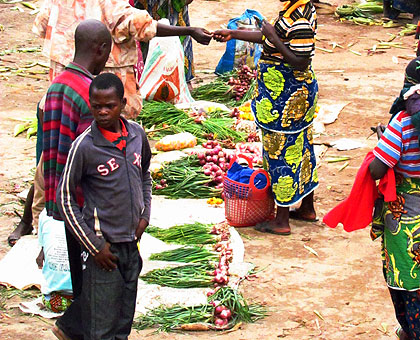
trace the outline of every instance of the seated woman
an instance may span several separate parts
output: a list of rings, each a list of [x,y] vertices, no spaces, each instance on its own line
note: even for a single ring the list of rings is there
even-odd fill
[[[420,340],[420,320],[419,316],[420,306],[420,282],[418,278],[420,274],[420,176],[420,147],[419,143],[420,131],[420,97],[416,90],[406,93],[406,108],[395,115],[382,135],[376,147],[373,151],[375,157],[368,167],[373,179],[382,179],[389,168],[394,168],[396,182],[397,200],[393,202],[376,201],[375,211],[371,234],[373,239],[382,238],[383,271],[394,306],[396,317],[401,326],[397,333],[400,339],[408,340],[413,339]],[[409,64],[406,70],[406,74],[414,69],[418,62],[415,58]]]

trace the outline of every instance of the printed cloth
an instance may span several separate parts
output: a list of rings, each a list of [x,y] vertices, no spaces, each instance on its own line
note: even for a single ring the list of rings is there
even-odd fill
[[[297,57],[312,58],[315,52],[315,38],[317,26],[317,18],[315,8],[310,0],[300,0],[293,4],[289,1],[285,2],[283,8],[279,13],[278,17],[274,21],[274,27],[278,35],[286,46],[290,48]],[[283,60],[281,53],[277,51],[276,46],[263,36],[263,48],[262,59],[280,62]]]
[[[89,103],[89,87],[93,77],[88,71],[79,65],[74,63],[70,63],[64,72],[59,75],[53,82],[47,92],[44,111],[43,138],[44,173],[45,185],[45,205],[48,216],[53,216],[55,219],[62,220],[56,205],[56,189],[65,165],[70,148],[72,142],[91,124],[93,117],[90,112]],[[83,194],[80,192],[77,199],[79,203],[83,202]]]
[[[136,0],[134,3],[135,7],[145,9],[148,11],[154,20],[159,20],[165,18],[167,18],[172,26],[190,26],[190,22],[188,10],[185,0]],[[184,60],[186,81],[188,82],[194,78],[193,49],[192,40],[190,36],[181,36],[180,40],[184,50]]]
[[[396,318],[401,326],[396,332],[398,339],[401,339],[401,328],[413,340],[420,340],[420,291],[413,291],[413,292],[401,290],[392,289],[390,288],[389,290],[392,300],[394,307]]]
[[[317,100],[318,85],[314,74],[310,66],[306,71],[296,71],[286,64],[260,60],[258,67],[257,84],[258,84],[256,96],[253,100],[251,105],[255,118],[256,124],[263,130],[263,151],[264,165],[269,174],[274,195],[277,205],[286,207],[295,204],[315,189],[319,183],[316,168],[316,159],[313,146],[312,126]]]
[[[130,6],[129,2],[124,0],[45,0],[34,22],[33,31],[44,39],[43,53],[51,60],[66,65],[73,60],[74,52],[74,33],[77,26],[84,19],[96,19],[104,23],[110,31],[113,38],[111,53],[106,66],[110,67],[133,66],[137,63],[137,53],[135,41],[148,41],[156,35],[157,24],[146,11],[139,10]]]
[[[412,123],[412,116],[405,111],[401,111],[391,120],[378,143],[373,152],[376,157],[389,167],[394,169],[396,173],[400,173],[405,177],[420,178],[420,161],[418,155],[420,154],[419,137],[419,132]]]
[[[420,13],[420,2],[417,0],[391,0],[391,4],[393,8],[403,12],[410,13],[415,15],[419,15]]]
[[[47,295],[43,295],[42,297],[42,301],[45,307],[50,310],[56,313],[58,313],[66,311],[69,306],[70,306],[72,302],[73,296],[69,295],[66,295],[58,292],[54,292],[52,293]]]
[[[420,58],[418,57],[412,60],[406,67],[405,72],[403,88],[400,93],[399,97],[396,98],[390,109],[390,114],[394,117],[398,113],[403,110],[407,110],[406,103],[407,98],[403,98],[411,88],[416,85],[420,83]],[[411,114],[415,114],[417,112],[410,111]]]
[[[400,175],[396,179],[397,199],[393,202],[383,202],[383,199],[378,199],[375,204],[375,210],[372,225],[371,235],[372,239],[382,238],[382,258],[385,277],[388,287],[396,289],[402,289],[410,291],[420,289],[420,283],[419,279],[420,271],[420,267],[418,254],[420,243],[420,178],[408,178]]]

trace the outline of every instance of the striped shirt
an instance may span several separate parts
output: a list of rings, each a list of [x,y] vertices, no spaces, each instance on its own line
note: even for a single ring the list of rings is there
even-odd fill
[[[403,110],[392,119],[373,152],[376,157],[389,167],[406,177],[411,177],[420,178],[420,158],[419,133],[412,123],[410,115]]]
[[[274,22],[274,27],[277,33],[283,42],[297,57],[312,58],[315,52],[315,39],[317,23],[315,8],[309,0],[300,0],[293,4],[290,1],[286,2],[278,17]],[[268,39],[264,37],[262,59],[280,62],[284,59],[283,58],[274,45]]]
[[[89,99],[89,87],[93,77],[86,69],[74,63],[70,63],[66,68],[65,71],[55,78],[48,90],[46,97],[43,128],[43,146],[44,168],[45,190],[45,205],[48,216],[52,216],[56,219],[61,220],[61,219],[56,203],[56,189],[61,175],[67,159],[71,144],[90,124],[94,117],[90,114]],[[83,202],[81,191],[78,200],[79,203]]]

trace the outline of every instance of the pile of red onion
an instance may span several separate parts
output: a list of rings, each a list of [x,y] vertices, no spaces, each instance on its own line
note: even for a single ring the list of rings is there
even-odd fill
[[[225,173],[228,169],[229,163],[233,156],[228,154],[224,152],[222,148],[217,141],[210,140],[202,144],[206,151],[197,153],[200,165],[202,165],[204,170],[204,174],[211,177],[217,188],[223,188],[223,177]]]
[[[246,94],[249,89],[251,82],[255,79],[256,79],[257,74],[255,70],[253,71],[248,65],[244,64],[239,70],[238,73],[238,77],[236,80],[234,77],[230,77],[229,82],[228,80],[228,85],[233,86],[233,93],[236,100],[238,101]]]
[[[214,323],[216,326],[220,326],[222,327],[227,325],[232,316],[232,312],[226,306],[222,305],[217,305],[219,306],[215,306],[214,313]]]
[[[263,163],[262,150],[260,146],[253,145],[252,143],[241,143],[236,145],[236,153],[239,154],[243,154],[247,156],[251,159],[253,164],[255,164],[262,165]]]
[[[161,179],[160,182],[160,184],[156,184],[155,189],[160,190],[158,189],[162,189],[168,186],[167,181],[165,179]]]

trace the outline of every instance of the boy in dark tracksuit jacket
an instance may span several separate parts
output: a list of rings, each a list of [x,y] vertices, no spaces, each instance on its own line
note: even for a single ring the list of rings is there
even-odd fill
[[[93,80],[89,90],[89,98],[94,121],[91,126],[72,143],[68,159],[57,189],[57,204],[66,225],[82,245],[83,283],[81,299],[84,339],[101,340],[127,339],[130,333],[135,309],[138,277],[142,266],[142,261],[138,252],[137,243],[148,224],[150,216],[152,183],[149,168],[151,153],[149,144],[144,130],[136,123],[125,120],[120,115],[125,103],[123,84],[116,75],[104,73]],[[76,192],[80,186],[83,190],[84,204],[82,212],[76,200]]]

